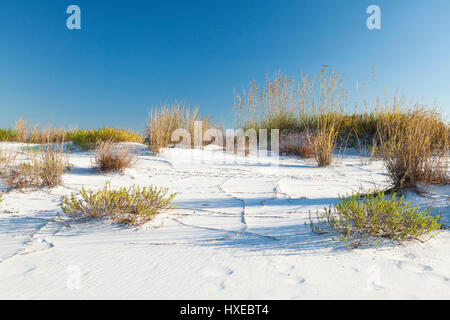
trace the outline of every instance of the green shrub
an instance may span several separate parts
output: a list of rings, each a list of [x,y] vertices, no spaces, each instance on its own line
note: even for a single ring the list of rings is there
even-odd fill
[[[355,194],[348,198],[341,198],[333,209],[325,209],[325,213],[319,214],[318,212],[315,223],[313,218],[310,213],[310,226],[312,231],[319,234],[328,233],[337,233],[348,247],[355,248],[362,244],[367,244],[372,243],[376,245],[380,238],[385,238],[390,239],[399,243],[409,240],[417,240],[424,242],[428,240],[434,236],[440,228],[439,217],[432,217],[427,210],[421,210],[417,207],[413,208],[410,206],[410,202],[405,202],[403,197],[397,198],[395,194],[386,199],[384,193],[363,195]]]
[[[119,129],[106,127],[99,129],[92,129],[88,130],[84,129],[78,130],[70,134],[69,138],[74,144],[79,146],[85,149],[94,149],[97,143],[102,142],[108,141],[116,143],[121,142],[131,142],[144,143],[144,137],[140,134],[124,129]]]
[[[15,130],[11,129],[1,129],[0,127],[0,141],[14,141],[16,137],[16,133]]]
[[[163,188],[158,188],[153,186],[141,188],[135,185],[128,188],[123,187],[116,190],[112,189],[109,182],[98,192],[86,191],[83,186],[79,200],[73,192],[70,197],[65,197],[61,205],[63,212],[71,217],[85,217],[97,219],[108,219],[115,223],[140,226],[150,221],[157,215],[164,211],[173,207],[171,203],[176,194],[167,195],[169,189]]]

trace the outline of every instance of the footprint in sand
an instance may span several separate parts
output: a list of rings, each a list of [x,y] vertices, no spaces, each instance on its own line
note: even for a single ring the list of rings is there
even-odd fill
[[[209,266],[202,269],[201,272],[204,276],[211,277],[221,277],[228,276],[232,274],[233,274],[233,270],[227,267],[223,266]]]
[[[440,282],[448,282],[450,281],[449,277],[440,274],[435,272],[431,266],[420,264],[415,264],[410,262],[399,260],[395,262],[395,266],[396,265],[398,269],[414,273],[416,273],[420,274],[433,281]]]
[[[53,248],[54,247],[53,243],[52,243],[45,238],[36,238],[26,246],[22,254],[28,254]]]
[[[395,261],[395,264],[398,269],[416,273],[418,273],[426,271],[426,272],[431,271],[433,270],[431,266],[423,265],[400,260],[396,260],[398,261]]]
[[[294,265],[290,265],[284,266],[276,264],[275,265],[276,269],[283,275],[283,280],[282,280],[285,284],[297,286],[306,282],[305,278],[296,274],[296,266]]]
[[[234,273],[235,272],[231,269],[227,267],[223,266],[209,266],[204,268],[200,271],[203,276],[210,278],[214,278],[214,280],[219,280],[220,282],[218,285],[218,289],[219,291],[224,290],[226,286],[225,284],[227,280],[228,277]]]
[[[293,275],[288,275],[288,276],[283,278],[283,282],[286,284],[291,285],[297,286],[295,285],[300,285],[306,282],[306,279],[302,277]]]

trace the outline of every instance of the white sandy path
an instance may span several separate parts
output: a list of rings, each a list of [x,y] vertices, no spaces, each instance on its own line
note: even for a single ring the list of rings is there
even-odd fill
[[[303,224],[308,221],[308,211],[320,210],[335,202],[339,195],[349,193],[361,187],[368,188],[387,183],[380,161],[364,166],[358,156],[345,156],[343,161],[328,168],[317,168],[313,162],[292,158],[281,158],[278,167],[270,166],[274,159],[264,158],[259,162],[239,156],[226,157],[218,150],[190,150],[168,149],[159,157],[150,156],[141,146],[135,146],[142,151],[137,166],[121,174],[101,175],[89,168],[92,154],[76,152],[70,155],[70,162],[76,169],[64,176],[64,185],[56,189],[6,193],[0,207],[5,212],[0,214],[0,298],[62,298],[87,299],[91,298],[194,299],[238,299],[369,298],[450,298],[450,233],[445,229],[434,239],[424,244],[414,242],[403,245],[378,248],[363,248],[350,251],[331,237],[314,235]],[[98,221],[75,222],[58,219],[60,198],[84,187],[95,189],[102,187],[109,180],[113,186],[145,185],[152,184],[168,187],[172,192],[178,192],[176,210],[159,216],[149,225],[142,229],[127,228]],[[444,216],[443,221],[448,222],[450,187],[433,188],[428,198],[408,195],[415,203],[432,207]],[[72,281],[79,271],[80,289],[73,288]],[[19,148],[14,143],[8,147]]]

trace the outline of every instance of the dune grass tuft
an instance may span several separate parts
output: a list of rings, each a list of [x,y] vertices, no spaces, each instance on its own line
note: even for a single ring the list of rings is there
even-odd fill
[[[5,177],[8,188],[13,189],[21,189],[31,187],[55,187],[62,184],[62,176],[67,166],[66,156],[63,144],[52,144],[48,143],[37,150],[30,150],[28,153],[29,160],[16,164],[9,164],[5,169],[3,174]]]
[[[396,191],[407,189],[417,189],[419,183],[438,184],[446,184],[450,183],[448,168],[449,142],[449,131],[440,125],[442,123],[437,114],[427,110],[422,107],[410,110],[400,117],[387,117],[379,123],[379,131],[380,149],[387,172],[392,184],[391,190]]]
[[[307,136],[308,140],[312,147],[312,154],[317,163],[321,167],[325,167],[331,165],[333,157],[333,152],[336,146],[336,141],[338,137],[339,133],[339,125],[340,127],[339,118],[332,117],[319,117],[319,121],[316,129],[314,130],[312,135],[308,132]]]
[[[117,171],[122,172],[127,168],[131,167],[135,164],[136,160],[134,154],[134,150],[129,146],[124,146],[116,145],[110,141],[98,142],[95,153],[94,166],[98,171],[105,172]]]

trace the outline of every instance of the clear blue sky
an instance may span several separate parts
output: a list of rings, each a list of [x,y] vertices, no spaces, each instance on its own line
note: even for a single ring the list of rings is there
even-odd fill
[[[266,1],[258,0],[157,1],[123,0],[0,0],[0,127],[10,126],[18,116],[24,115],[30,120],[46,123],[50,119],[54,125],[76,125],[83,127],[117,126],[142,130],[149,107],[164,101],[182,100],[200,108],[202,112],[218,120],[228,121],[232,120],[233,88],[247,87],[251,78],[263,83],[266,74],[280,70],[290,75],[319,72],[321,64],[327,64],[336,71],[344,73],[347,87],[353,87],[356,80],[369,80],[372,67],[376,70],[376,82],[369,81],[370,95],[384,95],[384,89],[390,96],[397,88],[401,94],[430,103],[436,100],[448,119],[450,112],[450,1],[446,0],[327,0]],[[382,15],[382,30],[368,30],[366,26],[366,8],[372,4],[380,5]],[[81,7],[82,29],[69,31],[66,26],[66,8],[73,3]]]

